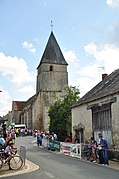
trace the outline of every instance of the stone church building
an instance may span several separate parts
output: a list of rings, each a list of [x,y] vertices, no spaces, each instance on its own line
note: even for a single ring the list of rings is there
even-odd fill
[[[52,33],[52,30],[50,35],[43,54],[39,64],[37,68],[36,90],[36,94],[30,98],[26,101],[13,101],[12,104],[12,109],[10,117],[10,123],[21,124],[26,124],[26,127],[30,129],[39,129],[47,131],[49,130],[49,118],[48,113],[50,105],[56,100],[56,97],[61,98],[63,98],[65,91],[65,89],[68,85],[68,80],[67,63],[58,44],[53,32]]]

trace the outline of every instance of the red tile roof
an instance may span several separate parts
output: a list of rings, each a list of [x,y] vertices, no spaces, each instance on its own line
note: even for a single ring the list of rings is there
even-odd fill
[[[12,110],[21,111],[22,111],[22,110],[24,107],[26,103],[26,101],[13,101],[12,104]]]

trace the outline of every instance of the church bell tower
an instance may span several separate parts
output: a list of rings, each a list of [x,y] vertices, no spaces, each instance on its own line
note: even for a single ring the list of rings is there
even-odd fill
[[[40,128],[41,128],[48,131],[49,119],[48,115],[48,111],[50,106],[53,102],[52,94],[55,93],[56,96],[59,97],[63,97],[65,88],[68,86],[68,78],[67,65],[68,65],[57,42],[53,32],[51,30],[51,34],[50,35],[45,49],[40,62],[37,68],[37,76],[36,93],[38,97],[37,102],[37,111],[37,117],[40,122]]]

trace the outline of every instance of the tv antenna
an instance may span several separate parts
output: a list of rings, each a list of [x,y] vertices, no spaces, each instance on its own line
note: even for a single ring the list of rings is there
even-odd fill
[[[98,68],[102,70],[104,72],[105,71],[105,67],[103,66],[99,66]]]

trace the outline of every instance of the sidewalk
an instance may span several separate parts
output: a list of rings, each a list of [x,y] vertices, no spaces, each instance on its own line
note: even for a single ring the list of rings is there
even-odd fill
[[[109,166],[107,167],[113,168],[119,170],[119,162],[110,160],[109,162]]]
[[[4,164],[2,168],[0,170],[0,179],[2,177],[6,177],[10,176],[17,175],[25,173],[28,173],[39,169],[39,166],[33,163],[26,159],[25,165],[20,169],[18,170],[9,170],[9,168],[7,164]]]

